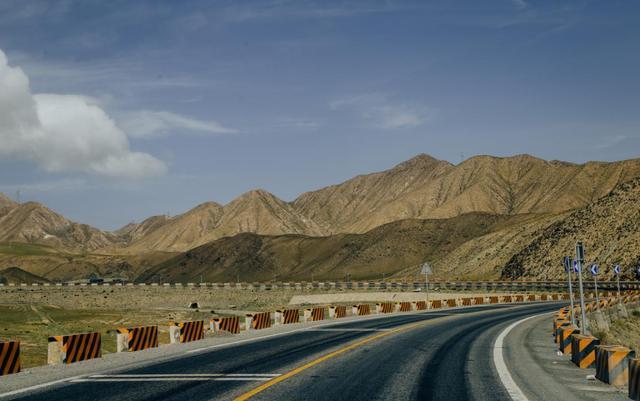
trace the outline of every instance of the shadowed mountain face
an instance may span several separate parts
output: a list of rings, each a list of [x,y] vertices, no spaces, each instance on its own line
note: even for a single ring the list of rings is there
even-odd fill
[[[613,277],[613,266],[619,263],[624,269],[626,278],[635,278],[634,272],[640,261],[640,186],[640,178],[620,185],[613,191],[595,202],[573,212],[541,231],[506,263],[502,276],[508,278],[512,277],[531,276],[555,278],[564,278],[564,271],[561,263],[563,256],[574,256],[576,240],[584,241],[587,264],[596,262],[601,266],[602,277]]]
[[[468,214],[449,219],[427,220],[402,220],[381,226],[363,234],[341,234],[324,237],[312,237],[297,235],[265,236],[247,233],[220,239],[190,250],[148,270],[139,277],[139,281],[179,281],[183,282],[198,281],[202,278],[206,281],[234,281],[238,279],[252,281],[279,279],[286,280],[336,279],[343,279],[347,274],[353,279],[389,276],[410,266],[415,268],[426,259],[435,260],[447,254],[469,240],[500,228],[517,224],[521,218],[517,216],[502,216],[487,214]]]

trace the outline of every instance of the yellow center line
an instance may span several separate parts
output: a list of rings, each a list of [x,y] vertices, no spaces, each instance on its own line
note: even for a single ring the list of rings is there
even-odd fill
[[[257,387],[235,398],[234,401],[244,401],[264,391],[269,388],[294,376],[304,371],[325,361],[349,351],[392,334],[409,330],[419,325],[430,322],[426,320],[403,326],[399,328],[377,334],[351,344],[313,360],[305,364],[264,383]]]

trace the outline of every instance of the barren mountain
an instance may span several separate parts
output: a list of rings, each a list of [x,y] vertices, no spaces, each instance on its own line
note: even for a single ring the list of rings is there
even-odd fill
[[[64,249],[82,250],[89,251],[109,246],[119,241],[118,237],[112,234],[101,231],[87,225],[75,223],[52,211],[41,204],[33,202],[26,202],[9,208],[8,212],[0,216],[0,241],[12,241],[48,245]]]
[[[0,217],[1,217],[7,213],[12,209],[18,206],[18,204],[8,197],[1,193],[0,194]]]
[[[456,166],[424,155],[420,155],[385,172],[356,177],[343,183],[301,195],[293,204],[295,208],[331,232],[363,232],[385,223],[405,218],[446,218],[472,212],[483,212],[499,214],[557,213],[581,207],[605,195],[618,184],[640,175],[640,160],[636,159],[612,163],[592,162],[581,164],[542,160],[528,155],[521,155],[503,158],[488,156],[473,157]]]
[[[517,277],[526,276],[563,278],[564,273],[561,263],[562,257],[575,255],[575,244],[579,239],[585,243],[586,257],[588,263],[596,262],[600,264],[603,277],[611,277],[613,266],[618,263],[625,269],[625,277],[633,277],[635,268],[640,262],[640,232],[637,228],[640,224],[640,177],[631,181],[621,184],[610,193],[595,202],[572,213],[540,232],[506,263],[503,272],[503,277]]]
[[[166,219],[160,224],[154,225],[146,221],[135,227],[131,227],[120,230],[126,234],[139,232],[142,227],[149,227],[146,234],[133,239],[133,244],[125,251],[132,252],[151,250],[174,251],[184,251],[192,248],[223,237],[245,232],[268,235],[293,234],[322,235],[323,231],[315,223],[293,209],[291,205],[262,190],[254,190],[246,193],[224,206],[214,203],[205,203],[181,215]]]
[[[477,213],[464,215],[449,219],[425,220],[408,219],[387,224],[363,234],[340,234],[324,237],[313,237],[298,235],[267,236],[252,234],[243,234],[219,239],[176,256],[146,271],[139,277],[138,281],[177,281],[181,282],[198,281],[201,277],[206,281],[257,281],[274,279],[285,280],[335,279],[343,279],[348,273],[351,279],[380,278],[384,272],[388,278],[393,274],[409,267],[415,267],[426,259],[435,260],[446,255],[467,241],[500,228],[515,224],[520,220],[520,216],[503,216]]]

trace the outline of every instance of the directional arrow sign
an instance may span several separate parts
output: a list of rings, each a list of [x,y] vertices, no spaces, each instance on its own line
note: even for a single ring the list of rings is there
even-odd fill
[[[614,272],[617,276],[618,275],[621,273],[621,269],[620,265],[615,265],[614,268]]]
[[[599,266],[597,264],[593,264],[592,266],[591,264],[590,270],[591,274],[595,276],[598,275],[599,271]]]
[[[569,272],[571,268],[571,259],[569,256],[565,256],[563,260],[563,264],[565,268],[565,272],[569,273]]]
[[[427,263],[425,263],[422,265],[421,274],[425,275],[429,275],[432,274],[432,270],[431,266]]]
[[[573,268],[575,273],[580,273],[580,269],[578,265],[578,261],[576,260],[574,260],[573,263]]]

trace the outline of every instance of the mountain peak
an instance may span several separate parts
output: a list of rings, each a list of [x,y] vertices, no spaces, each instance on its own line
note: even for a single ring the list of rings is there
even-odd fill
[[[12,200],[12,199],[0,192],[0,209],[7,208],[12,208],[18,206],[18,203]]]
[[[410,169],[415,168],[420,169],[432,167],[438,165],[445,164],[449,165],[451,163],[441,160],[437,159],[429,155],[424,153],[420,153],[412,158],[398,164],[392,169]]]

